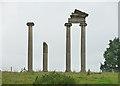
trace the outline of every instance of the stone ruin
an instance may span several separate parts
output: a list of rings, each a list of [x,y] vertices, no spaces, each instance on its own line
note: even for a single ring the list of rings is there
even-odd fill
[[[75,10],[70,16],[70,18],[68,18],[68,22],[64,24],[66,27],[66,72],[71,72],[71,28],[72,24],[79,24],[81,28],[81,72],[86,72],[86,31],[85,27],[87,26],[86,19],[86,18],[88,15],[87,13],[80,11],[76,9]],[[32,72],[33,70],[33,49],[32,40],[33,42],[32,33],[32,26],[34,26],[34,23],[33,22],[29,22],[27,23],[28,29],[28,72]],[[43,72],[47,72],[48,70],[48,46],[46,42],[44,42],[43,45]]]

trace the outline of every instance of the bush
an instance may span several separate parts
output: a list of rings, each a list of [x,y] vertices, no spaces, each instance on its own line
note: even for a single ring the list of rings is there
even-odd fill
[[[57,73],[55,72],[51,72],[53,73],[46,74],[42,76],[37,76],[34,83],[32,84],[75,84],[75,79],[73,77],[67,76],[64,74]]]

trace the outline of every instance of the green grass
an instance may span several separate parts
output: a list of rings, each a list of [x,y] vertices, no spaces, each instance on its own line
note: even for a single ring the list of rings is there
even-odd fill
[[[41,76],[43,77],[37,76],[34,83],[35,84],[76,84],[76,82],[74,78],[70,76],[65,75],[65,74],[54,72],[47,74]]]
[[[0,70],[0,86],[1,86],[2,82],[2,72]]]
[[[92,73],[89,75],[87,75],[87,73],[69,72],[71,73],[67,72],[57,72],[57,73],[66,75],[67,76],[73,77],[76,82],[76,84],[118,84],[118,73],[114,73],[114,74],[109,72],[101,73]],[[2,72],[2,84],[33,84],[37,76],[41,77],[46,74],[47,74],[47,75],[51,73],[52,72],[30,72],[32,73],[26,72]]]

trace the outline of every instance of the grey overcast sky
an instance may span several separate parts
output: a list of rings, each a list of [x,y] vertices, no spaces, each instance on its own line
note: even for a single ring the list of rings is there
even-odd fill
[[[43,56],[42,52],[43,50],[43,46],[42,46],[44,41],[48,43],[49,48],[48,61],[48,70],[51,71],[65,71],[66,57],[65,53],[66,43],[66,28],[63,24],[67,22],[68,16],[69,18],[72,11],[73,13],[74,9],[76,9],[80,10],[89,14],[89,15],[86,19],[87,24],[88,24],[86,28],[86,51],[87,49],[86,58],[86,70],[91,69],[91,71],[98,72],[100,71],[100,62],[104,63],[103,54],[104,52],[108,46],[109,40],[113,40],[116,37],[118,37],[118,3],[116,2],[62,2],[31,2],[17,3],[13,2],[9,3],[10,2],[3,2],[5,3],[0,3],[1,5],[2,15],[2,22],[1,24],[3,29],[2,30],[2,66],[0,69],[9,71],[11,66],[12,66],[14,71],[20,71],[21,68],[26,67],[27,70],[27,55],[28,49],[27,51],[28,35],[28,28],[26,25],[27,22],[31,21],[35,23],[35,25],[33,28],[33,43],[34,49],[33,47],[34,52],[33,57],[33,68],[35,71],[38,70],[42,70],[42,66]],[[80,51],[81,47],[81,29],[79,25],[80,24],[73,24],[71,28],[71,54],[71,61],[72,68],[71,66],[72,71],[80,71],[81,67],[81,55]]]

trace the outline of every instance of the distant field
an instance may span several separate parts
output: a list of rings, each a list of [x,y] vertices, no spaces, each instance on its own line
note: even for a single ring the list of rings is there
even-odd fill
[[[63,73],[68,76],[70,76],[74,78],[76,80],[77,84],[118,84],[118,73],[113,73],[115,74],[107,72],[103,73],[92,73],[89,75],[86,74],[88,73],[83,73],[73,72],[69,73],[63,72],[57,72],[59,73]],[[35,80],[36,76],[40,76],[51,73],[49,72],[30,72],[32,73],[26,72],[2,72],[2,84],[33,84],[33,83]]]

